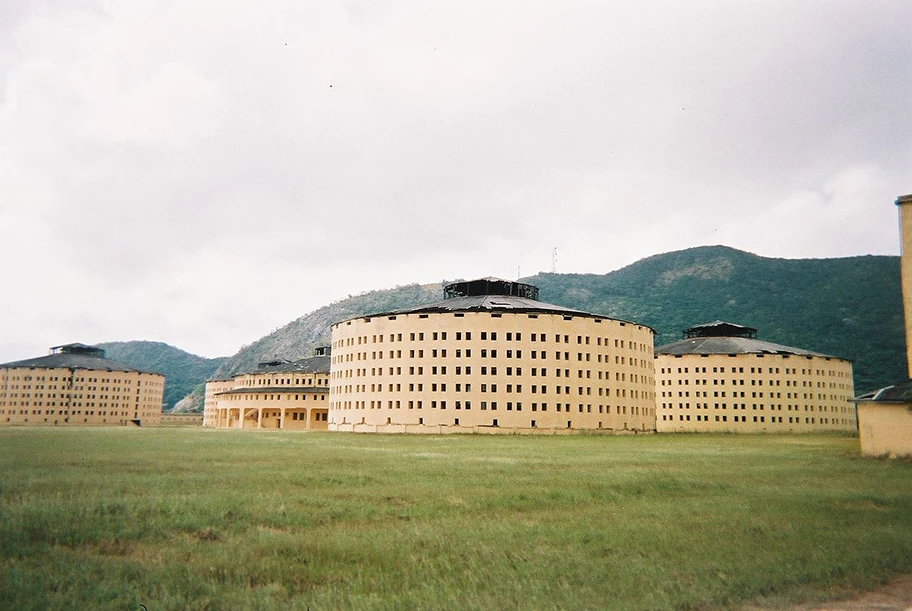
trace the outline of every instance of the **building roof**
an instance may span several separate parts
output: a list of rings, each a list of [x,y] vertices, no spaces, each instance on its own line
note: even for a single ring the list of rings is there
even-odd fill
[[[444,299],[464,297],[491,295],[523,297],[538,301],[539,297],[539,290],[536,286],[525,283],[510,281],[494,277],[486,277],[480,279],[450,283],[444,287]]]
[[[745,337],[693,337],[655,348],[655,355],[685,355],[738,354],[762,354],[833,358],[840,358],[824,354]]]
[[[258,387],[253,386],[251,387],[242,387],[219,392],[214,394],[221,396],[245,394],[284,393],[303,393],[307,392],[314,393],[329,393],[329,387],[301,386],[280,386]]]
[[[45,356],[0,364],[0,368],[12,369],[16,368],[79,369],[88,370],[151,373],[127,366],[121,363],[105,358],[105,353],[103,349],[77,343],[58,346],[51,348],[52,353]]]
[[[699,337],[739,337],[756,338],[758,329],[718,320],[713,322],[694,326],[684,330],[683,335],[684,339]]]
[[[259,363],[258,367],[253,371],[243,373],[278,373],[282,372],[297,373],[329,373],[331,358],[329,355],[318,355],[316,356],[308,357],[294,361],[280,360],[276,360]]]
[[[869,401],[887,403],[912,403],[912,380],[901,382],[854,398],[854,401]]]
[[[381,312],[353,318],[366,318],[412,314],[451,313],[460,312],[501,312],[538,314],[536,313],[594,318],[606,320],[617,320],[621,322],[651,329],[645,325],[538,301],[538,288],[528,284],[509,281],[490,277],[471,281],[453,283],[444,287],[445,299],[438,301],[402,309]]]
[[[757,329],[733,323],[718,320],[713,322],[694,326],[684,330],[682,340],[658,347],[654,351],[655,355],[670,355],[674,356],[691,355],[704,355],[721,354],[725,355],[746,354],[761,354],[832,358],[842,358],[811,351],[777,344],[756,339]]]

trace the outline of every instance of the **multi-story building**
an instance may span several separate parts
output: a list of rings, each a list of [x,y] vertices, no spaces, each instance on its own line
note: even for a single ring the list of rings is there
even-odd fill
[[[758,340],[754,328],[717,321],[684,330],[684,340],[655,348],[657,427],[658,432],[793,432],[856,431],[855,411],[851,401],[853,394],[852,363],[845,359]]]
[[[141,371],[106,358],[103,349],[75,343],[51,348],[49,355],[0,365],[0,424],[57,425],[139,425],[158,424],[161,420],[165,378],[161,374]]]
[[[229,379],[214,379],[207,382],[204,409],[204,426],[220,428],[268,428],[275,429],[318,430],[327,429],[330,367],[329,347],[316,348],[314,356],[294,361],[276,360],[260,363],[256,370],[238,374]]]
[[[525,433],[610,432],[655,431],[653,332],[648,326],[540,302],[537,287],[523,283],[487,278],[446,285],[442,302],[355,318],[332,324],[332,360],[330,386],[329,429],[339,431],[441,433],[458,432]]]

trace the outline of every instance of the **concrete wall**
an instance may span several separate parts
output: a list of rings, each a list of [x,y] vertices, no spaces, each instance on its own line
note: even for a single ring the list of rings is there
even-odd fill
[[[234,389],[234,381],[232,377],[227,379],[218,379],[207,381],[205,388],[205,394],[203,420],[203,426],[208,427],[213,427],[217,426],[216,418],[217,418],[219,403],[219,393]]]
[[[862,454],[871,456],[912,457],[912,404],[904,403],[889,403],[866,401],[858,401],[859,436]]]
[[[466,312],[414,313],[353,319],[333,325],[329,430],[404,432],[479,432],[596,431],[655,431],[653,333],[648,327],[610,319],[543,313],[504,312]]]

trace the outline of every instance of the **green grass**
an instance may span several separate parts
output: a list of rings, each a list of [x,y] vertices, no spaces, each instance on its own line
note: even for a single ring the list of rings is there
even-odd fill
[[[621,437],[394,436],[205,430],[192,428],[101,429],[8,428],[0,430],[0,608],[37,609],[224,609],[728,609],[749,601],[771,607],[874,586],[892,574],[912,571],[912,463],[861,459],[855,438],[836,436],[768,436],[680,435]]]

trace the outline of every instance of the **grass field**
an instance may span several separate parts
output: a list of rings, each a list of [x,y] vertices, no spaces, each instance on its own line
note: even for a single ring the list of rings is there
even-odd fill
[[[756,436],[676,435],[625,437],[396,436],[205,430],[196,428],[92,429],[7,428],[0,430],[0,608],[7,609],[258,609],[730,609],[749,601],[774,608],[874,586],[893,573],[912,572],[912,463],[859,458],[856,438],[835,436]]]

